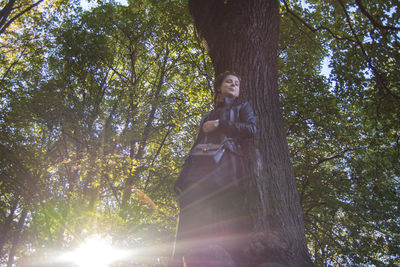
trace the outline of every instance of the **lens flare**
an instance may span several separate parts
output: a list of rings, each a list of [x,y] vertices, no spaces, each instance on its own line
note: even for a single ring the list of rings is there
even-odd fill
[[[91,266],[104,267],[109,266],[111,263],[125,259],[129,256],[129,252],[121,250],[116,249],[112,247],[109,241],[99,236],[95,236],[88,239],[83,243],[76,249],[74,251],[68,252],[62,255],[61,260],[69,262],[81,267],[93,267]]]

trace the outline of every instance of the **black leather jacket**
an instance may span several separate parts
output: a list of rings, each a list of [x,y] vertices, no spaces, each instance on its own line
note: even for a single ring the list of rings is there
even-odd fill
[[[252,108],[248,102],[244,102],[240,103],[238,100],[230,98],[225,98],[224,102],[219,103],[215,108],[204,116],[201,122],[200,129],[194,145],[193,147],[200,143],[216,143],[216,144],[224,142],[226,150],[228,150],[238,158],[242,153],[241,147],[246,140],[247,139],[252,137],[257,133],[256,118]],[[190,154],[185,162],[177,181],[175,185],[175,189],[179,194],[187,187],[190,182],[190,171],[192,162]],[[206,134],[202,131],[202,126],[204,122],[219,119],[219,125],[214,132]]]
[[[238,148],[245,139],[253,137],[257,131],[256,120],[253,110],[248,102],[239,103],[236,99],[229,98],[225,98],[224,102],[219,103],[215,108],[204,116],[201,123],[199,133],[197,138],[195,144],[200,143],[220,143],[226,139],[230,139],[234,140],[234,146]],[[206,134],[201,130],[204,122],[219,119],[219,125],[216,131]],[[234,152],[241,152],[239,151],[231,151]]]

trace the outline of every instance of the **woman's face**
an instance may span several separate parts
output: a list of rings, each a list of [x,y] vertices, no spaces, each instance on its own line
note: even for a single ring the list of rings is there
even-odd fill
[[[240,88],[240,83],[239,78],[233,75],[228,75],[223,81],[220,88],[220,92],[223,97],[236,98],[239,96]]]

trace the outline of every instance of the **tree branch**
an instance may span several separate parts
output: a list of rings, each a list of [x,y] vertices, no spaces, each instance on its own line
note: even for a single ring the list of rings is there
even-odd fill
[[[330,29],[324,26],[320,26],[314,27],[313,26],[309,24],[298,15],[292,10],[290,8],[288,4],[285,0],[283,0],[284,5],[286,10],[288,14],[292,15],[295,19],[299,21],[307,28],[312,32],[314,33],[319,31],[321,30],[325,30],[334,38],[340,40],[345,40],[353,42],[355,40],[353,40],[348,37],[341,37],[337,35]]]
[[[6,23],[7,18],[13,9],[13,6],[15,2],[15,0],[10,0],[4,7],[0,12],[0,27]]]
[[[44,0],[40,0],[34,4],[31,5],[17,14],[13,17],[12,17],[6,24],[4,19],[4,24],[1,25],[0,31],[0,35],[17,19],[24,14],[29,11],[33,8],[40,4]],[[8,17],[8,16],[11,11],[11,10],[9,11],[6,17]],[[3,21],[2,22],[3,24]]]
[[[400,29],[399,27],[390,26],[386,26],[374,19],[374,18],[366,9],[363,5],[362,6],[361,0],[355,0],[355,2],[359,8],[362,14],[364,14],[371,22],[375,28],[385,29],[386,30],[390,30],[399,31]]]
[[[3,75],[0,81],[0,85],[2,85],[2,84],[11,70],[21,59],[24,55],[24,53],[26,50],[26,48],[24,48],[24,49],[18,57],[7,69]]]
[[[155,161],[161,151],[161,150],[165,143],[168,136],[172,130],[175,126],[175,124],[171,123],[172,124],[168,124],[169,128],[162,141],[155,155],[152,160],[151,165],[150,163],[149,169],[154,166]],[[150,178],[150,172],[147,178],[145,185],[145,189],[147,189]]]
[[[392,92],[391,91],[386,85],[384,78],[381,72],[372,64],[371,60],[366,51],[362,43],[354,29],[354,28],[351,22],[350,15],[349,15],[345,6],[342,0],[337,0],[340,4],[345,14],[346,20],[347,23],[355,39],[356,44],[358,45],[361,51],[363,56],[367,62],[368,63],[368,67],[372,70],[376,78],[378,85],[381,85],[384,90],[389,94],[397,99],[400,99],[400,96],[397,95]]]
[[[155,114],[158,108],[158,105],[154,102],[153,102],[151,111],[147,120],[146,125],[143,131],[141,141],[139,142],[139,146],[138,151],[136,155],[136,159],[140,159],[141,158],[143,153],[146,146],[147,140],[149,136],[152,125],[153,122],[155,118]],[[154,100],[156,101],[160,94],[165,77],[168,58],[169,58],[170,50],[168,46],[168,44],[166,44],[164,57],[160,72],[160,76],[154,89],[155,93],[154,94]]]
[[[343,157],[345,153],[349,151],[350,150],[344,150],[343,152],[329,157],[323,158],[318,159],[317,163],[314,164],[314,168],[318,165],[330,160],[339,158]]]

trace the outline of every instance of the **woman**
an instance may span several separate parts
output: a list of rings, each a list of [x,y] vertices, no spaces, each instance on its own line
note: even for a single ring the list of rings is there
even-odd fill
[[[241,103],[237,100],[240,92],[240,78],[232,72],[226,72],[216,77],[214,85],[215,93],[215,108],[203,117],[197,139],[183,167],[175,186],[176,191],[179,195],[179,202],[180,210],[174,255],[174,261],[177,266],[182,266],[182,257],[195,254],[211,246],[217,246],[228,252],[235,261],[240,254],[240,248],[241,238],[247,233],[246,213],[243,208],[244,201],[242,180],[245,176],[243,169],[243,154],[242,147],[245,141],[256,134],[256,119],[252,109],[248,102]],[[220,144],[217,156],[203,155],[196,154],[198,144]]]

